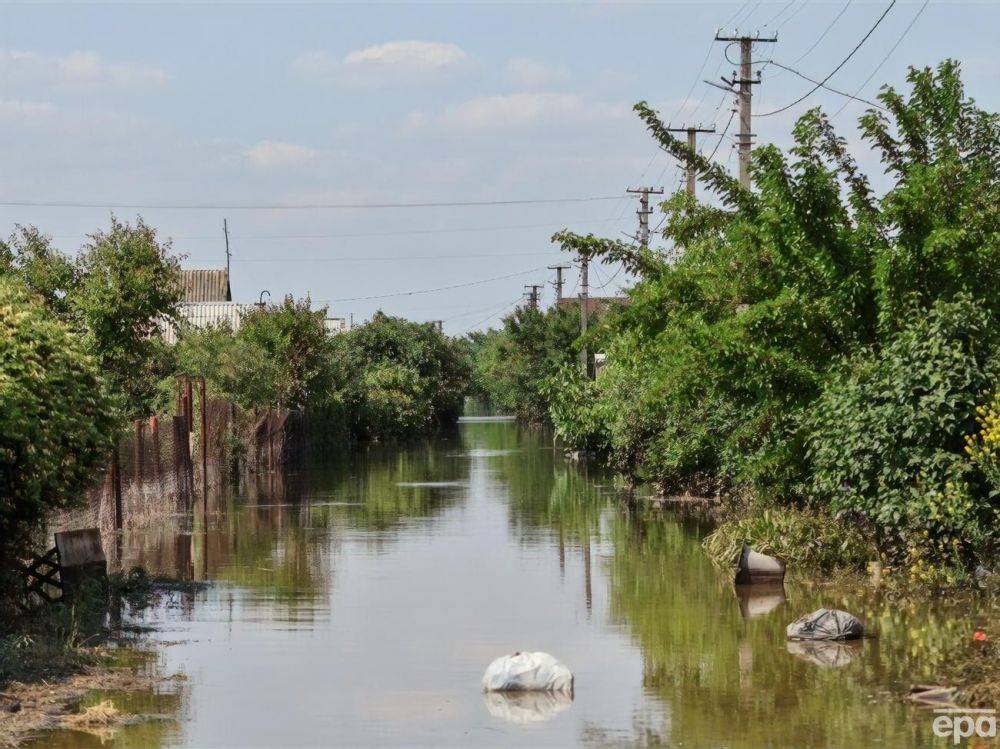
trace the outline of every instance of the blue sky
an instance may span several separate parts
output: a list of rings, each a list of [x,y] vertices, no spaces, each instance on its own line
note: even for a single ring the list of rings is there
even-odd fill
[[[4,4],[0,43],[0,201],[160,205],[331,204],[490,201],[616,196],[639,182],[677,188],[681,173],[645,134],[630,106],[645,98],[667,119],[727,123],[732,103],[725,94],[700,82],[732,71],[712,37],[720,24],[778,33],[779,44],[756,51],[821,79],[845,57],[889,3],[751,2],[688,3],[170,4]],[[169,208],[115,209],[123,219],[142,213],[195,268],[223,264],[222,220],[227,217],[232,237],[234,294],[253,302],[262,289],[329,302],[330,314],[364,319],[377,309],[421,320],[442,319],[453,335],[493,323],[520,297],[524,284],[551,281],[547,266],[561,259],[548,237],[562,226],[617,237],[636,229],[635,200],[433,208],[260,210]],[[881,26],[830,83],[853,94],[901,40],[861,95],[872,95],[883,82],[901,83],[907,64],[933,64],[950,55],[962,61],[968,90],[986,109],[998,110],[1000,72],[997,50],[1000,4],[931,2],[904,36],[923,4],[898,1]],[[89,232],[108,225],[108,208],[0,207],[0,230],[7,234],[17,222],[38,225],[66,250],[76,250]],[[838,112],[845,99],[822,91],[784,114],[754,121],[759,141],[787,145],[793,119],[812,104]],[[755,111],[766,111],[796,100],[811,84],[770,67],[755,92]],[[855,135],[854,123],[863,106],[851,103],[835,119],[869,170],[878,168]],[[599,267],[591,281],[609,293],[628,279]],[[432,293],[369,299],[365,297],[491,280]],[[736,168],[730,137],[720,143],[716,159]]]

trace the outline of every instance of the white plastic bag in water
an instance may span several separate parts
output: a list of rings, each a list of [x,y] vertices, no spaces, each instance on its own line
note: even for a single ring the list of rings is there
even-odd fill
[[[519,652],[512,655],[503,656],[493,661],[486,670],[482,681],[484,692],[521,691],[539,691],[560,692],[572,694],[574,677],[568,668],[548,653],[540,652]]]

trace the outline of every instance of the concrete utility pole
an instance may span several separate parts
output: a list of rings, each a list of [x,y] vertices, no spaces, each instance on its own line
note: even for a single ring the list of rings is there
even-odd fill
[[[589,257],[586,255],[581,255],[580,259],[581,265],[581,271],[580,284],[581,288],[580,297],[581,321],[581,337],[586,334],[588,327],[588,318],[589,288],[588,271]],[[589,378],[589,357],[586,345],[584,344],[581,349],[580,356],[582,373],[584,377]]]
[[[656,195],[662,195],[664,191],[663,187],[658,188],[650,187],[638,187],[636,188],[627,188],[626,192],[632,194],[638,194],[640,202],[640,209],[636,212],[639,218],[639,227],[638,240],[640,245],[644,248],[648,248],[649,244],[649,222],[648,218],[652,211],[649,207],[649,197],[651,194]]]
[[[692,126],[672,127],[668,125],[667,130],[671,132],[686,132],[687,136],[687,144],[690,150],[697,152],[697,133],[716,133],[715,127],[707,128],[700,126]],[[693,161],[689,160],[686,166],[686,191],[689,196],[695,197],[696,191],[696,179],[697,173]]]
[[[525,285],[524,288],[529,290],[527,293],[529,308],[537,311],[539,307],[539,289],[543,288],[543,285],[539,284],[535,284],[531,285]]]
[[[556,291],[556,302],[557,304],[563,299],[563,289],[564,285],[563,278],[563,271],[567,270],[571,267],[567,265],[555,265],[553,266],[548,266],[548,269],[556,271],[556,280],[554,284]]]
[[[740,122],[739,148],[740,184],[748,190],[751,186],[749,170],[750,156],[752,145],[751,111],[752,85],[761,83],[759,71],[756,79],[752,77],[752,47],[754,43],[776,43],[777,36],[767,37],[742,35],[724,36],[718,31],[714,40],[740,44],[740,69],[738,78],[734,75],[733,79],[722,79],[733,88],[739,83],[738,93]]]

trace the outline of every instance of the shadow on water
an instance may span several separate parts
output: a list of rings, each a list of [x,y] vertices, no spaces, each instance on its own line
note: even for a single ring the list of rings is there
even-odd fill
[[[700,545],[710,526],[700,518],[626,506],[603,471],[566,461],[553,447],[551,433],[507,421],[471,420],[453,434],[406,446],[378,446],[284,475],[261,476],[234,491],[211,498],[207,522],[201,512],[130,533],[125,540],[126,564],[142,564],[156,572],[214,583],[204,592],[178,594],[139,618],[156,629],[165,673],[182,672],[190,677],[173,710],[176,722],[125,728],[104,746],[497,745],[661,744],[706,747],[920,746],[930,743],[931,716],[896,699],[911,681],[932,681],[948,651],[965,633],[963,612],[890,602],[820,583],[794,582],[781,589],[737,589],[709,563]],[[547,649],[573,668],[578,682],[573,700],[545,696],[485,697],[478,691],[482,670],[493,657],[517,649]],[[789,647],[783,632],[788,621],[821,605],[850,609],[879,634],[855,646]],[[63,734],[55,746],[78,746]]]

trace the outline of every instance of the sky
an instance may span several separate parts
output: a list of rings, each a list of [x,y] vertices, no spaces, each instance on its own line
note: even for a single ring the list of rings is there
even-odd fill
[[[889,5],[888,1],[739,2],[459,3],[41,3],[0,5],[0,232],[7,234],[18,224],[36,225],[67,252],[76,252],[91,232],[107,228],[112,212],[125,221],[140,215],[182,254],[184,267],[224,266],[223,219],[229,224],[234,299],[251,303],[266,289],[275,301],[290,293],[359,323],[379,309],[420,321],[443,320],[445,332],[456,335],[494,325],[522,299],[525,284],[546,284],[541,303],[552,304],[554,273],[545,266],[569,261],[549,239],[561,228],[623,239],[637,230],[636,200],[623,191],[644,184],[678,190],[682,172],[645,132],[631,105],[645,99],[673,124],[715,124],[721,134],[702,138],[702,151],[736,170],[732,130],[723,135],[733,97],[701,81],[732,73],[723,44],[712,41],[717,27],[778,35],[778,43],[753,48],[764,83],[754,88],[754,111],[761,113],[786,106],[814,87],[809,82],[764,63],[769,57],[819,80],[838,67]],[[991,112],[1000,106],[1000,61],[997,56],[1000,3],[897,2],[868,40],[828,83],[844,91],[870,98],[884,82],[904,86],[907,65],[933,65],[950,56],[962,62],[967,91]],[[824,106],[866,169],[877,173],[879,164],[855,132],[863,105],[822,89],[783,113],[753,120],[757,142],[788,146],[794,120],[811,106]],[[616,294],[630,280],[614,268],[597,266],[591,274],[592,295]],[[566,294],[578,293],[576,268],[568,270]]]

